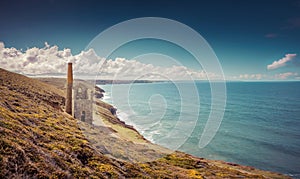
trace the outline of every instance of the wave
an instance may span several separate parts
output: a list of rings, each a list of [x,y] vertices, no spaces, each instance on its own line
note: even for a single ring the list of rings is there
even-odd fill
[[[102,99],[105,103],[106,102],[111,99],[110,95],[106,93],[102,94],[104,95]]]

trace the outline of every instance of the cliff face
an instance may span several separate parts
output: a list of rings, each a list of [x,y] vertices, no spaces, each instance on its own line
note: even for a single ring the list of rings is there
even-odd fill
[[[83,134],[83,129],[79,127],[77,120],[63,112],[63,108],[65,101],[63,95],[63,91],[51,85],[13,73],[0,69],[0,178],[15,178],[19,177],[30,178],[72,178],[76,177],[105,178],[201,178],[231,178],[236,177],[259,178],[284,178],[285,176],[278,174],[259,170],[249,167],[240,166],[219,161],[212,161],[201,158],[194,157],[183,153],[177,152],[167,155],[162,158],[155,161],[143,163],[132,163],[115,159],[111,154],[107,155],[104,151],[95,150],[89,141]],[[121,127],[125,128],[127,127],[117,123],[111,124],[115,127],[110,130],[121,134],[122,130],[118,131]],[[133,150],[136,144],[134,140],[130,145]],[[118,138],[130,143],[127,138]],[[103,118],[105,113],[101,113]],[[97,132],[97,127],[93,132]],[[124,149],[120,146],[119,150]]]

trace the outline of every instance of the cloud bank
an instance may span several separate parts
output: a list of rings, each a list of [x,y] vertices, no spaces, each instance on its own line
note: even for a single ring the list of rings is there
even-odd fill
[[[240,74],[238,79],[243,80],[259,80],[266,79],[267,76],[263,74]]]
[[[279,73],[271,75],[263,74],[240,74],[239,76],[235,76],[234,75],[233,80],[237,80],[254,81],[260,81],[258,80],[267,81],[274,80],[278,81],[285,80],[299,80],[300,78],[298,73],[296,72],[286,72],[284,73]]]
[[[5,48],[4,43],[0,42],[0,67],[12,71],[28,75],[64,75],[66,72],[66,62],[73,62],[73,68],[75,76],[87,76],[94,77],[98,74],[98,78],[103,79],[148,79],[159,80],[163,79],[176,80],[202,80],[207,79],[208,75],[212,79],[222,79],[218,75],[211,73],[207,73],[202,70],[196,70],[190,69],[184,66],[177,66],[165,67],[155,66],[151,64],[147,64],[134,60],[128,60],[124,58],[117,58],[114,60],[107,60],[98,56],[93,49],[87,51],[83,51],[77,55],[72,55],[71,50],[67,49],[59,50],[58,46],[51,46],[46,42],[44,48],[38,48],[36,47],[30,48],[23,52],[14,48]]]
[[[184,66],[175,65],[167,67],[156,66],[152,64],[148,64],[135,60],[128,60],[124,58],[109,59],[105,59],[98,56],[93,49],[87,51],[83,51],[77,55],[73,55],[70,49],[65,49],[61,50],[56,46],[50,46],[47,42],[43,48],[39,48],[35,47],[22,51],[15,48],[6,48],[4,43],[0,42],[0,67],[8,70],[27,75],[44,76],[58,76],[65,77],[67,65],[68,62],[72,62],[75,77],[82,78],[101,79],[130,80],[138,79],[161,80],[207,80],[208,78],[216,80],[220,80],[221,76],[216,74],[207,72],[203,70],[196,70],[188,68]],[[227,76],[227,80],[287,80],[300,79],[298,73],[292,72],[286,72],[277,74],[269,75],[257,73],[258,74],[243,74],[236,76]],[[267,66],[270,71],[284,66],[295,58],[297,54],[286,54],[285,57]]]
[[[297,77],[298,75],[298,73],[288,72],[284,73],[277,74],[275,75],[275,79],[285,80],[291,77]]]
[[[24,52],[20,51],[15,48],[5,48],[4,44],[0,41],[0,64],[1,68],[2,68],[24,74],[34,75],[51,73],[55,74],[64,73],[66,68],[66,62],[74,58],[71,53],[70,49],[59,50],[57,46],[50,47],[46,42],[45,47],[40,49],[35,47],[28,49]]]
[[[213,73],[207,73],[203,70],[196,70],[190,69],[184,66],[178,66],[174,65],[170,67],[165,67],[155,66],[151,64],[145,64],[135,60],[127,60],[124,58],[117,58],[114,60],[106,60],[102,67],[101,74],[105,78],[113,76],[116,79],[122,78],[127,79],[135,79],[139,78],[144,79],[158,80],[162,79],[167,80],[206,80],[208,76],[212,79],[221,79],[220,76]]]
[[[279,61],[275,61],[271,64],[267,66],[267,69],[270,70],[276,69],[281,67],[286,66],[287,62],[289,62],[293,60],[296,56],[296,54],[286,54],[284,58],[283,56],[283,58],[278,60]]]

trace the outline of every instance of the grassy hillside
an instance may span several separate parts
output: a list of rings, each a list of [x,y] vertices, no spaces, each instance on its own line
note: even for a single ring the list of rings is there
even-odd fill
[[[114,123],[105,116],[100,104],[99,115],[102,119],[106,119],[107,130],[114,135],[105,135],[108,138],[101,143],[92,145],[92,142],[100,142],[87,139],[83,132],[88,131],[96,135],[103,133],[102,128],[85,125],[63,112],[63,108],[65,100],[63,96],[63,91],[51,85],[13,73],[0,69],[0,178],[102,178],[244,178],[286,178],[279,174],[258,170],[251,167],[240,166],[219,161],[212,161],[178,152],[166,155],[162,158],[157,160],[143,163],[134,163],[123,160],[115,159],[113,152],[106,151],[110,149],[95,150],[94,146],[105,147],[104,142],[118,140],[115,144],[115,148],[119,146],[117,153],[128,147],[123,145],[130,143],[130,148],[131,152],[138,151],[143,144],[143,139],[139,138],[131,142],[127,140],[135,137],[127,138],[122,138],[122,131],[131,129],[118,122]],[[153,148],[153,155],[160,152]],[[119,135],[119,137],[113,138],[110,137]]]

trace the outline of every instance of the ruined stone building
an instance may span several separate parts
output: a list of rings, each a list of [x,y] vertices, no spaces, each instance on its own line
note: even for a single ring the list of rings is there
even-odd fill
[[[78,82],[75,83],[73,87],[73,96],[74,106],[73,104],[74,110],[74,116],[75,118],[87,123],[92,124],[93,120],[93,91],[86,86],[83,82],[78,81]]]

